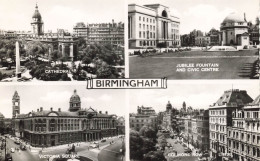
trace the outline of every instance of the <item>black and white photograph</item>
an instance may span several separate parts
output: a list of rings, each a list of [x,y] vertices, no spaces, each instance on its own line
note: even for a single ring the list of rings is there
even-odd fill
[[[190,81],[173,81],[168,83],[168,88],[160,90],[129,90],[130,113],[129,116],[130,129],[129,133],[130,141],[129,145],[130,153],[130,160],[135,161],[259,161],[260,157],[260,124],[259,119],[260,115],[260,104],[259,81],[254,80],[234,81],[228,80],[200,81],[202,80]]]
[[[0,154],[0,161],[125,161],[125,116],[126,112],[125,105],[126,99],[124,90],[86,90],[84,85],[21,85],[17,86],[13,85],[8,85],[4,86],[0,85]]]
[[[206,0],[143,0],[128,0],[128,36],[129,78],[158,78],[166,77],[169,79],[258,79],[259,77],[259,17],[260,13],[259,8],[260,4],[259,0],[252,0],[248,1],[240,0],[216,0],[212,1]]]
[[[92,1],[80,0],[65,0],[61,1],[57,0],[0,0],[0,80],[4,82],[16,81],[20,82],[29,81],[82,81],[88,78],[125,78],[124,39],[124,1],[120,0],[113,0],[109,1],[99,0]]]

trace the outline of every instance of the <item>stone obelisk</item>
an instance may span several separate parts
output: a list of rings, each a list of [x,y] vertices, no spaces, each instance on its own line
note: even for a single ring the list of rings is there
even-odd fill
[[[20,62],[20,57],[19,48],[19,44],[17,40],[16,45],[16,77],[19,78],[21,77]]]

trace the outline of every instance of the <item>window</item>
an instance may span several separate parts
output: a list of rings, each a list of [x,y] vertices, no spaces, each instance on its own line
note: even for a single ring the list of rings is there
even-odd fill
[[[141,16],[139,16],[139,21],[141,21]]]

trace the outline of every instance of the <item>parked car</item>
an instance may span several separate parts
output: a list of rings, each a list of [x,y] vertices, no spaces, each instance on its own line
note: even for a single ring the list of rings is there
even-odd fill
[[[98,144],[90,144],[90,147],[93,148],[97,148],[98,146]]]
[[[25,145],[20,144],[20,149],[22,150],[26,150],[27,149]]]
[[[189,148],[185,148],[184,151],[184,153],[191,153],[193,151]]]
[[[10,152],[13,153],[15,152],[15,149],[14,148],[10,148]]]
[[[106,139],[102,139],[101,142],[106,142]]]

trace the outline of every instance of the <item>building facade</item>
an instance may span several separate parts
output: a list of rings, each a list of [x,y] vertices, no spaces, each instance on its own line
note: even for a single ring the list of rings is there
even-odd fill
[[[149,126],[155,128],[157,128],[158,124],[158,120],[157,115],[152,107],[145,107],[143,106],[139,107],[138,105],[137,114],[130,114],[129,121],[130,119],[130,128],[135,130],[138,131],[144,126]]]
[[[42,107],[36,111],[29,112],[28,114],[19,114],[13,119],[14,123],[14,128],[15,136],[22,138],[33,146],[41,147],[45,147],[71,143],[75,142],[84,141],[90,141],[102,139],[104,137],[109,137],[117,135],[116,122],[116,116],[112,114],[108,114],[107,112],[103,113],[100,111],[98,112],[92,108],[84,109],[81,108],[80,99],[75,90],[69,101],[69,111],[61,111],[60,107],[56,112],[52,107],[48,110],[44,110]]]
[[[180,20],[178,17],[171,15],[169,7],[159,4],[150,4],[142,6],[135,4],[128,4],[128,30],[129,48],[136,48],[159,47],[167,47],[171,46],[173,47],[180,46],[180,35],[179,30],[180,24]]]
[[[78,37],[82,37],[86,39],[89,43],[111,43],[109,44],[124,46],[124,23],[120,22],[119,23],[115,23],[113,19],[112,22],[113,23],[96,23],[88,24],[86,25],[82,22],[77,23],[73,28],[73,34]]]
[[[232,114],[235,110],[239,110],[247,104],[253,101],[251,97],[250,97],[245,90],[232,89],[232,90],[225,91],[223,95],[209,108],[209,124],[210,146],[210,156],[217,159],[217,160],[228,159],[228,158],[229,157],[224,155],[228,153],[228,144],[227,139],[228,135],[227,128],[232,126]]]
[[[233,45],[237,45],[242,46],[249,45],[248,22],[247,24],[245,14],[243,18],[243,16],[239,14],[234,12],[235,13],[232,13],[225,18],[221,24],[220,30],[221,34],[221,44],[224,45],[232,46]]]
[[[228,136],[227,135],[228,148],[228,152],[230,153],[234,160],[239,161],[256,161],[260,160],[260,105],[259,103],[260,101],[260,94],[253,102],[247,105],[241,109],[237,110],[232,113],[232,126],[227,128]]]

